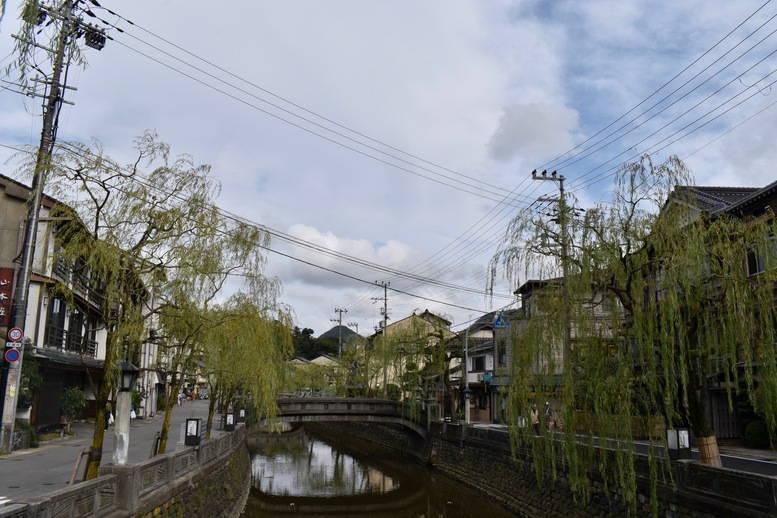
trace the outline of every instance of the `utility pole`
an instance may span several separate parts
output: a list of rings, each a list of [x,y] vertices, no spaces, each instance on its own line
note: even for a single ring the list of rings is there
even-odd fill
[[[469,369],[468,340],[469,330],[472,324],[469,324],[465,333],[465,355],[463,372],[464,380],[464,390],[463,390],[465,410],[465,422],[468,426],[470,423],[470,403],[472,392],[469,387],[469,380],[468,375]],[[470,323],[472,320],[472,315],[469,315],[468,320]]]
[[[563,175],[559,175],[554,170],[549,177],[547,171],[543,171],[540,176],[535,169],[532,173],[532,179],[540,181],[551,181],[558,184],[559,192],[559,199],[542,200],[545,201],[555,201],[558,205],[558,223],[560,227],[560,255],[563,279],[562,286],[562,295],[563,315],[565,331],[564,334],[563,355],[564,367],[566,370],[570,364],[571,356],[570,302],[568,283],[568,209],[565,198],[564,181],[565,179]]]
[[[358,328],[359,324],[356,322],[350,322],[346,325],[349,327],[353,327],[355,329],[357,336],[358,334]]]
[[[335,308],[334,311],[339,315],[337,319],[330,319],[333,323],[337,323],[338,325],[339,341],[338,356],[342,357],[343,344],[342,337],[342,317],[343,313],[347,313],[347,309],[343,309]]]
[[[383,287],[384,295],[382,299],[378,298],[373,298],[372,301],[383,301],[383,306],[381,309],[381,313],[383,317],[381,328],[382,328],[382,335],[384,354],[387,345],[386,340],[388,313],[387,299],[388,301],[387,290],[390,283],[383,281],[379,282],[375,280],[375,284]],[[387,395],[387,363],[384,358],[383,367],[383,394],[385,398]]]
[[[61,20],[60,30],[53,53],[52,77],[43,83],[48,92],[43,95],[43,123],[35,168],[33,173],[20,265],[14,288],[10,311],[9,328],[18,328],[24,331],[27,314],[30,282],[34,257],[41,202],[43,195],[45,178],[50,166],[57,135],[59,112],[64,101],[63,93],[67,86],[61,82],[64,70],[69,66],[68,47],[75,42],[79,32],[82,28],[88,46],[101,50],[105,42],[105,34],[91,26],[84,26],[79,19],[74,19],[72,13],[79,0],[65,0],[59,13],[50,8],[41,8],[41,14]],[[2,404],[2,425],[0,429],[0,445],[4,453],[10,453],[12,449],[12,442],[23,355],[16,362],[8,363],[4,373],[5,380],[0,381],[0,387],[3,391]],[[38,45],[33,42],[25,42],[31,45]]]

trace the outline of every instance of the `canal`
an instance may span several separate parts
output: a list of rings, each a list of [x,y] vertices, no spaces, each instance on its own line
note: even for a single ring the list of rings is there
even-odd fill
[[[331,437],[325,439],[303,428],[290,432],[252,439],[250,443],[252,462],[252,488],[243,518],[296,516],[379,517],[404,517],[411,518],[488,516],[492,518],[514,517],[511,513],[462,485],[443,476],[419,462],[397,457],[364,445],[348,444]]]

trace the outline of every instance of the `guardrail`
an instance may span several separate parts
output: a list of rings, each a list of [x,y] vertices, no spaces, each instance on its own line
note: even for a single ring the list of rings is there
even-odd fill
[[[139,512],[148,512],[159,506],[176,494],[170,487],[180,484],[188,487],[192,476],[200,470],[204,472],[214,462],[232,455],[235,449],[245,444],[245,425],[239,424],[233,432],[225,433],[205,441],[201,445],[162,455],[137,464],[118,466],[109,464],[99,468],[100,476],[94,480],[82,482],[72,487],[48,493],[26,503],[6,505],[0,509],[0,518],[17,518],[35,516],[55,516],[59,518],[99,518],[115,516],[132,516]]]
[[[367,398],[307,397],[284,397],[277,400],[279,410],[278,419],[285,422],[347,421],[365,421],[400,424],[413,430],[421,436],[425,436],[429,427],[428,417],[425,411],[391,400]]]

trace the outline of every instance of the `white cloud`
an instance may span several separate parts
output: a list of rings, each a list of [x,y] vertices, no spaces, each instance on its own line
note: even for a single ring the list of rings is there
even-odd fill
[[[765,185],[775,178],[769,136],[776,130],[770,110],[717,141],[713,139],[773,101],[769,90],[687,137],[656,145],[699,113],[670,121],[769,52],[768,41],[689,97],[672,96],[673,108],[651,121],[637,111],[595,136],[663,85],[761,6],[762,0],[716,3],[713,8],[706,1],[527,0],[450,0],[371,2],[298,0],[294,2],[260,0],[222,8],[200,0],[191,0],[183,10],[178,2],[101,0],[101,4],[135,22],[132,26],[99,9],[97,14],[122,28],[101,52],[84,49],[91,66],[70,72],[72,106],[63,107],[59,136],[67,140],[101,139],[108,153],[125,163],[132,159],[131,139],[151,127],[172,144],[174,153],[191,153],[197,163],[209,163],[223,187],[219,205],[243,217],[352,256],[401,270],[424,264],[423,275],[480,289],[484,284],[485,267],[508,217],[555,187],[530,181],[532,168],[558,169],[567,179],[570,192],[585,202],[601,199],[609,185],[609,172],[634,154],[664,147],[659,154],[688,155],[700,183]],[[296,308],[300,325],[322,332],[329,328],[333,307],[351,307],[350,316],[366,330],[374,326],[375,281],[391,281],[393,287],[431,299],[412,298],[397,292],[390,294],[393,314],[432,306],[462,322],[474,309],[487,308],[482,296],[417,284],[277,242],[279,249],[322,269],[271,253],[268,272],[285,283],[284,299]],[[24,111],[25,97],[0,90],[0,144],[36,143],[41,122]],[[771,4],[689,72],[700,72],[777,10]],[[0,60],[11,52],[17,17],[10,6],[0,28]],[[518,201],[508,209],[492,211],[498,198],[512,192]],[[189,61],[200,70],[185,66],[146,43]],[[580,151],[553,161],[575,144],[590,139]],[[278,106],[328,128],[334,133],[282,111]],[[435,304],[436,298],[465,307],[460,309]],[[0,164],[12,152],[0,146]],[[39,100],[25,100],[39,114]],[[726,96],[745,86],[735,81]],[[322,268],[365,280],[366,284]],[[680,86],[688,74],[671,85]]]
[[[578,128],[578,115],[574,110],[562,105],[531,105],[514,105],[506,108],[499,122],[499,126],[490,141],[489,148],[492,155],[497,160],[509,160],[519,155],[529,155],[541,161],[562,153],[576,144],[574,136]]]

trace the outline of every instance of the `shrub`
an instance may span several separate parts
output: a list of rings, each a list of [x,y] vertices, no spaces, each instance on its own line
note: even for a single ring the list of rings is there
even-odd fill
[[[399,401],[401,398],[402,392],[399,386],[395,384],[388,384],[387,389],[387,398],[393,401]]]
[[[37,433],[34,428],[30,423],[16,419],[15,424],[17,431],[24,431],[28,432],[30,437],[29,446],[31,448],[37,448],[39,445],[41,440],[41,436]]]
[[[64,391],[61,400],[61,414],[65,421],[67,426],[67,430],[69,433],[72,422],[80,417],[87,405],[86,394],[79,388],[73,387],[75,388],[69,388]]]
[[[770,448],[770,439],[767,426],[765,422],[761,420],[757,421],[753,421],[746,426],[745,433],[745,439],[747,444],[752,447],[759,448]]]

